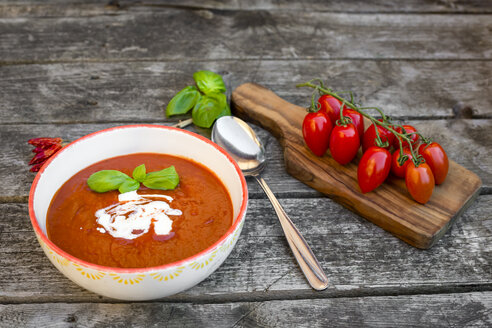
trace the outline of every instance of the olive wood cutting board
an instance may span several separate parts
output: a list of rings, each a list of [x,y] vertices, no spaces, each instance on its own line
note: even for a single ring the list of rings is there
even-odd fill
[[[429,202],[423,205],[414,201],[406,189],[404,180],[390,176],[381,186],[366,194],[361,193],[357,181],[357,164],[361,155],[361,151],[353,162],[343,166],[337,163],[328,152],[322,157],[317,157],[304,145],[302,134],[302,122],[306,112],[305,108],[294,105],[280,98],[273,92],[257,84],[247,83],[235,89],[232,94],[232,104],[235,115],[260,126],[271,132],[279,141],[284,150],[284,158],[287,172],[295,178],[326,195],[356,213],[360,215],[413,246],[424,249],[429,248],[442,236],[455,220],[472,202],[479,195],[481,180],[477,175],[450,159],[448,176],[444,183],[436,187]]]

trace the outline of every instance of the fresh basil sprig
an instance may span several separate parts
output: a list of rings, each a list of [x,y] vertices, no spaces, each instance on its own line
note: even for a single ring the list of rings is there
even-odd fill
[[[193,77],[197,86],[188,86],[183,89],[174,96],[166,107],[166,114],[168,117],[173,115],[184,114],[193,108],[192,115],[193,123],[200,127],[209,128],[218,117],[232,115],[225,94],[226,88],[222,76],[211,71],[203,70],[194,73]]]
[[[146,173],[146,169],[144,163],[134,169],[132,174],[133,178],[117,170],[104,170],[93,173],[88,179],[87,182],[89,188],[96,192],[100,193],[118,189],[120,193],[124,193],[137,190],[139,189],[141,183],[147,187],[153,189],[168,190],[176,188],[179,182],[179,177],[173,165],[160,171]]]

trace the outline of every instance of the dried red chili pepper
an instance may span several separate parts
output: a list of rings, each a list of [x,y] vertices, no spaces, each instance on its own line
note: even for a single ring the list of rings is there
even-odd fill
[[[43,164],[44,164],[44,162],[42,163],[36,164],[31,167],[30,170],[32,172],[38,172]]]
[[[33,151],[35,155],[28,164],[32,166],[30,170],[32,172],[38,172],[41,167],[44,163],[48,159],[52,156],[63,147],[62,142],[64,141],[60,138],[36,138],[28,140],[28,143],[36,147]]]
[[[62,148],[61,144],[55,144],[50,146],[49,147],[49,148],[44,149],[40,152],[36,153],[37,154],[33,157],[29,163],[29,165],[37,164],[45,161],[55,153]]]
[[[34,146],[39,147],[45,148],[48,146],[55,144],[61,144],[63,140],[60,138],[49,138],[43,137],[41,138],[35,138],[28,140],[28,143]]]

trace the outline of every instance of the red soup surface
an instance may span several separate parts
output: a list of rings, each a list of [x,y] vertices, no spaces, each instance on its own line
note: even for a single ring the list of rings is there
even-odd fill
[[[49,239],[66,252],[85,261],[104,266],[126,268],[135,268],[157,266],[177,261],[194,255],[215,243],[232,226],[233,212],[231,199],[225,187],[215,174],[202,165],[187,159],[163,154],[139,153],[107,159],[87,167],[70,178],[56,193],[50,205],[47,216],[47,230]],[[166,235],[155,234],[153,222],[147,232],[133,239],[119,238],[114,237],[97,222],[96,211],[118,203],[118,191],[99,193],[92,191],[87,184],[87,180],[90,175],[101,170],[118,170],[131,176],[134,168],[144,163],[148,172],[158,171],[174,165],[181,181],[174,190],[161,190],[149,189],[141,185],[138,194],[157,194],[171,196],[173,200],[168,202],[171,208],[180,210],[183,215],[167,215],[172,221],[172,231]]]

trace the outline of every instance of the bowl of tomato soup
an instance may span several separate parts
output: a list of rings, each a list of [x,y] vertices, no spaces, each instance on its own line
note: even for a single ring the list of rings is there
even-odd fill
[[[107,297],[126,300],[148,300],[172,295],[195,285],[213,273],[232,251],[244,224],[248,198],[246,183],[243,175],[236,163],[225,151],[206,138],[181,129],[155,125],[132,125],[107,129],[88,135],[69,144],[52,157],[41,169],[34,180],[29,197],[29,213],[36,236],[44,252],[56,268],[75,283],[91,291]],[[98,172],[116,171],[142,182],[136,187],[117,190],[92,190],[87,180]],[[180,181],[171,189],[154,187],[168,178],[167,171],[172,166]],[[136,173],[141,166],[145,166],[144,173]],[[160,172],[160,176],[152,176],[153,172]],[[110,182],[120,177],[115,175]]]

